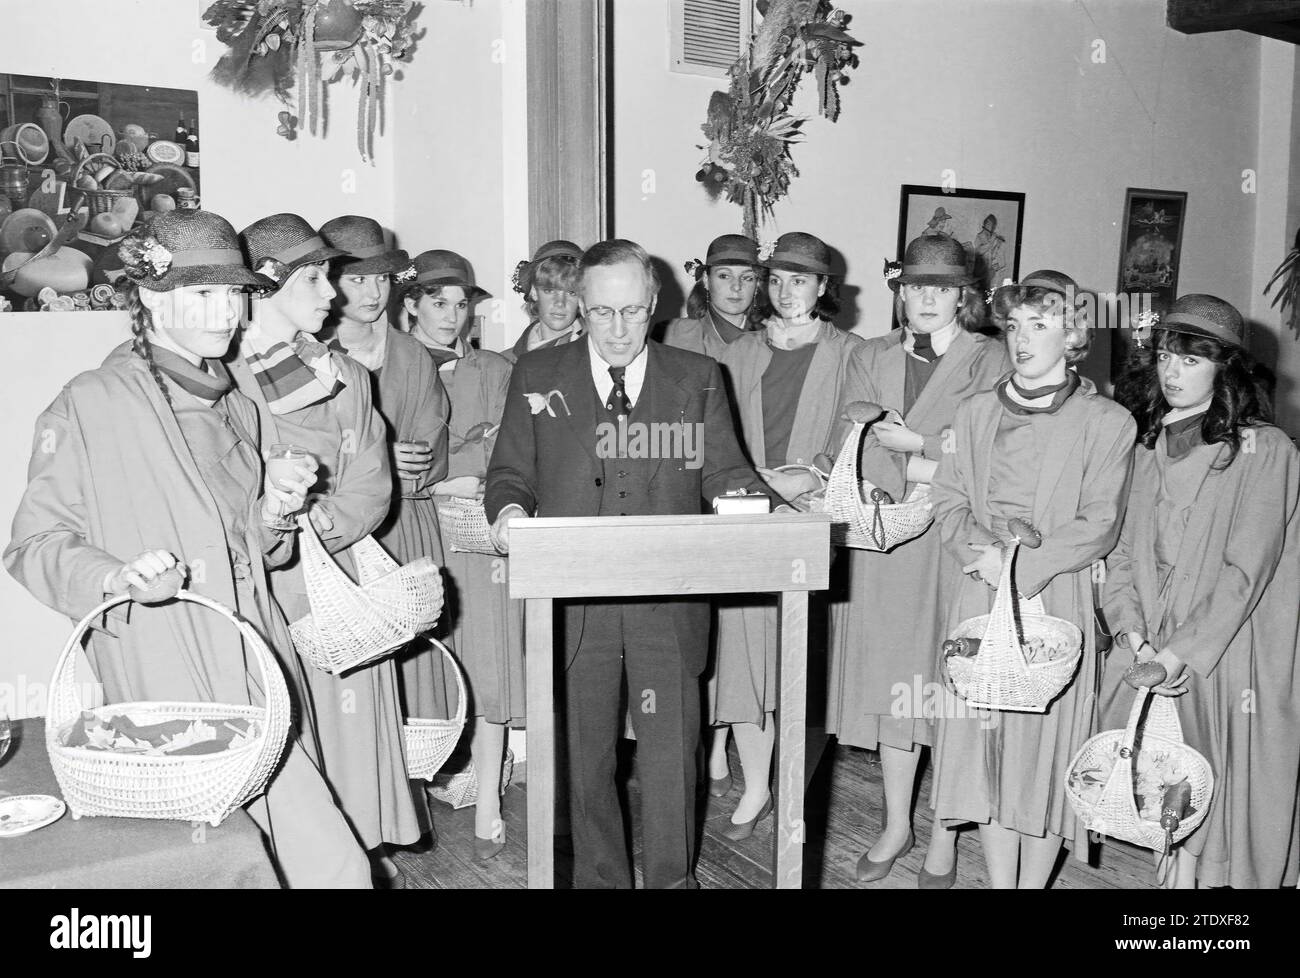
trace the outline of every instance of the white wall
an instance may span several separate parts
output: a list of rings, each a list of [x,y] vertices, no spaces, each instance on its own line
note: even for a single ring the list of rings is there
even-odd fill
[[[527,256],[527,208],[526,111],[522,94],[526,81],[524,0],[479,0],[471,5],[443,2],[427,3],[419,21],[427,28],[394,98],[395,205],[392,224],[400,242],[413,255],[431,249],[452,249],[467,258],[475,269],[476,281],[494,296],[476,307],[483,319],[483,347],[497,350],[512,342],[526,323],[519,295],[511,290],[510,279],[517,262]]]
[[[1164,0],[1090,0],[1086,5],[1055,0],[839,0],[851,15],[861,63],[842,90],[842,115],[836,124],[817,117],[806,125],[807,141],[793,150],[801,175],[776,211],[779,229],[815,232],[845,255],[849,284],[859,287],[857,330],[869,336],[888,330],[890,294],[879,275],[883,257],[895,257],[900,184],[939,184],[944,170],[953,169],[960,187],[1024,192],[1027,198],[1020,271],[1048,266],[1072,273],[1084,287],[1115,290],[1123,193],[1128,186],[1188,191],[1189,197],[1179,289],[1216,293],[1248,310],[1250,303],[1255,198],[1241,193],[1241,170],[1255,164],[1260,40],[1240,32],[1187,36],[1166,29]],[[668,0],[639,0],[615,5],[615,221],[618,234],[637,240],[672,265],[685,293],[684,259],[701,256],[712,236],[741,229],[740,208],[724,201],[713,205],[693,177],[704,152],[696,149],[710,94],[723,81],[668,72]],[[1095,39],[1106,42],[1106,63],[1094,64],[1091,58]],[[654,173],[654,194],[642,192],[646,170]]]

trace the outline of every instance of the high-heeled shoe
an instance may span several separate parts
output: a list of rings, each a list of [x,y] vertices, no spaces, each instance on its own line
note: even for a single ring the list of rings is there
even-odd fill
[[[722,829],[721,834],[730,841],[737,842],[745,840],[752,836],[757,823],[772,813],[773,807],[773,800],[770,794],[767,799],[754,818],[746,822],[740,823],[730,822]]]
[[[869,855],[869,850],[861,856],[856,866],[856,879],[861,882],[870,882],[882,879],[889,875],[897,859],[908,853],[915,846],[915,837],[913,833],[909,832],[908,840],[904,847],[886,860],[872,860]]]
[[[708,791],[709,795],[715,798],[721,798],[726,796],[730,791],[733,785],[733,779],[729,772],[722,778],[715,779],[709,778]]]
[[[498,836],[486,839],[476,836],[474,838],[474,855],[476,860],[483,862],[493,859],[505,849],[505,836],[503,828]]]

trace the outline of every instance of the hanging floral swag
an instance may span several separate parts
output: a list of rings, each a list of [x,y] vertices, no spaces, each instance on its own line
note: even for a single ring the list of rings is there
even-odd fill
[[[326,108],[323,86],[349,75],[358,89],[357,146],[363,159],[374,159],[374,135],[383,101],[384,79],[394,74],[396,61],[408,60],[416,38],[412,23],[420,7],[411,0],[217,0],[204,12],[203,21],[216,29],[218,40],[229,47],[212,71],[213,80],[247,97],[259,97],[271,92],[292,107],[291,91],[297,87],[296,116],[287,111],[279,112],[277,132],[291,140],[304,125],[315,135]],[[322,54],[331,56],[322,69]]]
[[[818,84],[819,114],[835,122],[840,112],[839,84],[847,83],[846,71],[859,63],[853,48],[861,44],[846,32],[849,15],[833,7],[829,0],[759,0],[757,5],[763,20],[748,49],[731,67],[729,92],[715,91],[710,99],[707,121],[700,127],[709,141],[707,158],[696,176],[714,198],[721,195],[742,207],[744,234],[757,239],[761,224],[772,217],[773,205],[787,194],[791,179],[798,175],[789,147],[802,139],[802,118],[791,115],[790,107],[805,72],[812,72]]]

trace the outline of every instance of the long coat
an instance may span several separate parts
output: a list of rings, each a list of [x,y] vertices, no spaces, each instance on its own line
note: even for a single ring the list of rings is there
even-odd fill
[[[12,538],[4,554],[5,568],[41,602],[77,621],[102,601],[104,576],[145,550],[166,549],[191,566],[190,589],[237,611],[257,629],[280,659],[292,688],[301,673],[284,618],[270,594],[265,567],[280,565],[293,555],[293,537],[266,532],[260,519],[260,484],[249,484],[241,550],[248,555],[254,598],[249,602],[246,588],[237,589],[226,535],[230,521],[205,483],[174,414],[146,365],[125,343],[110,353],[102,367],[76,376],[38,419],[27,488],[14,518]],[[88,656],[108,702],[154,701],[262,703],[261,680],[238,631],[226,620],[192,603],[175,602],[147,609],[119,606],[92,632]],[[285,879],[292,886],[368,886],[368,869],[356,842],[298,737],[291,733],[288,750],[263,799],[252,801],[248,811],[269,836]],[[232,390],[224,399],[241,450],[254,470],[261,471],[257,450],[259,419],[250,401]]]
[[[745,447],[757,466],[774,467],[787,463],[810,464],[819,453],[836,454],[851,426],[841,417],[840,404],[865,398],[867,372],[864,359],[866,342],[825,322],[820,330],[795,411],[786,459],[766,458],[761,378],[772,358],[765,331],[748,334],[729,344],[720,361],[729,374],[737,401]],[[763,725],[775,702],[778,647],[775,597],[725,597],[717,601],[716,663],[709,685],[710,719],[715,725],[743,722]],[[814,673],[825,660],[817,656],[818,643],[814,640]],[[817,603],[812,618],[817,629],[823,605]]]
[[[499,572],[505,558],[481,554],[448,552],[446,564],[451,583],[448,606],[454,647],[467,676],[470,692],[470,714],[498,724],[522,721],[526,713],[523,656],[523,601],[509,599],[507,577]],[[500,425],[504,412],[511,371],[510,363],[500,355],[470,347],[462,358],[443,365],[439,373],[451,399],[449,478],[470,476],[485,480],[495,436],[467,441],[466,436],[478,424]]]
[[[973,710],[945,689],[940,697],[932,798],[937,817],[953,822],[994,822],[1035,838],[1050,833],[1074,840],[1076,857],[1087,858],[1086,835],[1065,798],[1064,781],[1071,759],[1094,730],[1096,661],[1093,622],[1092,565],[1110,552],[1118,538],[1130,477],[1136,423],[1125,409],[1101,396],[1087,380],[1054,414],[1038,416],[1044,426],[1036,459],[1028,460],[1025,479],[1033,482],[1032,521],[1044,538],[1039,550],[1020,549],[1015,570],[1016,589],[1026,598],[1041,594],[1046,614],[1078,624],[1085,638],[1080,665],[1071,685],[1041,715]],[[959,405],[953,425],[954,451],[944,455],[933,483],[935,523],[948,558],[944,569],[941,594],[949,633],[963,620],[990,612],[995,591],[961,574],[960,568],[975,558],[969,542],[999,542],[991,528],[998,515],[989,508],[992,453],[1004,408],[995,390],[974,396]]]
[[[1107,621],[1117,633],[1140,630],[1157,649],[1169,651],[1188,665],[1187,693],[1175,700],[1186,740],[1209,760],[1216,780],[1207,818],[1185,843],[1198,857],[1198,878],[1203,885],[1272,888],[1296,885],[1300,854],[1300,673],[1296,665],[1300,640],[1300,455],[1282,431],[1269,425],[1246,430],[1244,447],[1227,469],[1205,471],[1195,495],[1166,586],[1162,589],[1156,561],[1156,516],[1160,471],[1167,459],[1163,435],[1154,450],[1138,449],[1125,527],[1109,564],[1104,596]],[[1133,653],[1117,644],[1111,653],[1103,680],[1103,728],[1124,727],[1134,693],[1119,680]],[[1227,459],[1226,445],[1216,453],[1215,465]]]
[[[391,657],[338,677],[308,666],[304,694],[314,708],[325,773],[355,831],[368,850],[382,843],[410,844],[422,834],[404,762],[403,720],[396,667]],[[238,388],[254,402],[262,418],[263,441],[293,443],[314,454],[321,465],[315,503],[334,523],[320,538],[340,566],[355,580],[355,567],[345,549],[380,526],[390,506],[392,483],[385,424],[373,407],[370,375],[361,365],[335,350],[330,353],[345,388],[333,398],[284,415],[272,415],[257,380],[241,355],[227,361]],[[272,573],[272,590],[291,622],[312,612],[300,563],[296,560]]]
[[[401,564],[426,556],[442,567],[445,559],[431,487],[446,477],[448,469],[448,420],[451,407],[434,360],[426,347],[415,338],[390,327],[385,340],[384,359],[374,377],[375,407],[384,420],[391,458],[393,442],[427,440],[433,452],[432,466],[415,481],[402,481],[393,462],[389,511],[373,536]],[[421,636],[396,656],[405,717],[440,718],[450,716],[455,704],[447,704],[442,654]],[[445,634],[446,611],[435,632]]]
[[[939,600],[941,568],[948,558],[942,552],[939,532],[933,528],[885,554],[853,549],[847,551],[847,599],[832,602],[830,632],[831,663],[827,729],[842,743],[874,749],[880,742],[903,749],[933,742],[933,723],[915,705],[912,692],[934,682],[935,651],[943,642],[945,627]],[[958,331],[904,421],[910,429],[924,436],[924,457],[937,462],[943,457],[944,433],[949,432],[959,403],[973,394],[990,390],[1009,367],[1004,345],[999,339]],[[864,382],[853,385],[867,400],[902,413],[907,354],[903,346],[904,330],[866,341],[862,361]],[[901,501],[906,487],[907,455],[886,450],[868,428],[861,449],[862,472],[873,483]]]

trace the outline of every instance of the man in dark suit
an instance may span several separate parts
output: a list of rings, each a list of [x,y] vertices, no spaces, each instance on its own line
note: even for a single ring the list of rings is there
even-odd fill
[[[631,241],[615,240],[596,244],[581,259],[580,305],[588,331],[586,340],[522,355],[513,372],[501,426],[487,476],[485,508],[499,546],[507,547],[510,522],[533,516],[624,516],[702,513],[706,500],[731,490],[769,491],[740,449],[719,367],[708,357],[646,341],[660,283],[645,251]],[[710,622],[708,601],[656,598],[571,602],[564,611],[565,685],[576,887],[630,888],[631,877],[614,777],[616,744],[622,728],[624,691],[637,741],[645,883],[648,888],[694,888],[695,793],[700,717],[699,677],[706,664]],[[609,438],[611,432],[646,430],[655,425],[681,425],[677,457],[639,458],[634,437]]]

